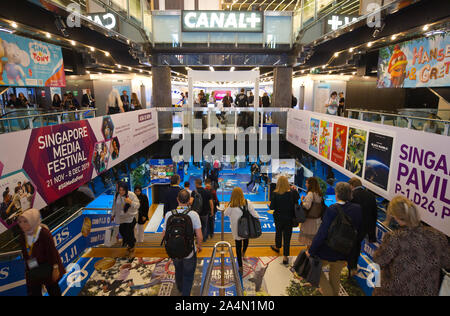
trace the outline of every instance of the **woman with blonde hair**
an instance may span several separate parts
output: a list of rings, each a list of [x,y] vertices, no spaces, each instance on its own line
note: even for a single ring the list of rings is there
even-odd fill
[[[250,214],[255,218],[259,218],[259,216],[251,202],[245,199],[242,189],[239,186],[233,189],[230,200],[224,212],[224,215],[230,217],[232,235],[235,241],[236,249],[236,254],[238,262],[240,272],[243,273],[243,261],[242,259],[248,247],[249,243],[249,239],[244,239],[238,236],[238,223],[243,214],[243,209],[247,208]]]
[[[274,211],[274,219],[276,231],[275,240],[276,245],[271,247],[272,250],[279,253],[283,244],[283,256],[284,254],[283,264],[287,265],[289,263],[290,247],[290,243],[292,235],[293,221],[295,217],[295,205],[298,204],[299,196],[297,189],[289,184],[288,179],[284,176],[279,176],[276,187],[271,198],[270,209]]]
[[[440,270],[450,268],[450,248],[446,236],[432,228],[421,224],[419,213],[415,204],[403,196],[395,196],[390,203],[387,212],[398,223],[401,228],[386,234],[380,247],[374,254],[374,262],[381,267],[381,286],[374,291],[374,295],[381,296],[438,296],[440,287]]]

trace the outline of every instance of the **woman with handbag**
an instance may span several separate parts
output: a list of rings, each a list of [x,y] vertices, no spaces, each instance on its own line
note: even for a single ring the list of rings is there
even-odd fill
[[[299,236],[299,241],[309,247],[321,224],[321,218],[323,214],[324,210],[323,203],[323,198],[319,183],[317,179],[313,177],[306,179],[307,195],[301,197],[301,205],[305,212],[306,217],[306,221],[302,224]]]
[[[128,185],[122,181],[117,184],[117,192],[113,201],[112,214],[112,220],[119,224],[119,232],[123,239],[122,245],[127,246],[127,250],[129,255],[134,251],[136,241],[135,234],[135,228],[139,211],[140,203],[138,197],[132,192],[128,190]]]
[[[58,282],[66,272],[62,263],[61,257],[55,245],[53,237],[47,226],[41,224],[41,216],[39,210],[35,209],[30,209],[21,214],[17,221],[22,233],[19,240],[21,245],[23,257],[25,264],[27,290],[29,296],[42,296],[42,287],[44,284],[49,296],[61,296],[61,291]]]
[[[279,253],[283,244],[283,264],[287,265],[289,263],[290,245],[295,218],[295,205],[298,204],[299,196],[297,189],[289,184],[288,179],[284,176],[279,176],[276,187],[271,198],[270,209],[274,211],[274,219],[276,231],[275,241],[276,245],[271,247],[272,250]]]
[[[238,223],[243,214],[243,208],[246,207],[251,215],[256,218],[259,218],[259,214],[255,210],[253,204],[249,201],[245,199],[242,189],[239,186],[233,189],[230,200],[224,212],[224,215],[230,217],[232,235],[235,241],[236,249],[236,254],[238,262],[240,272],[243,273],[243,261],[242,259],[248,247],[249,243],[249,239],[244,239],[238,236]]]

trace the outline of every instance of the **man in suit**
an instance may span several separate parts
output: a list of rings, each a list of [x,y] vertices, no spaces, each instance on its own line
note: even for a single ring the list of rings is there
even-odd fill
[[[91,107],[95,108],[95,101],[91,94],[91,93],[90,89],[87,89],[85,94],[83,95],[82,100],[82,107]]]
[[[130,110],[130,104],[129,97],[126,90],[123,90],[121,97],[121,100],[123,104],[124,111],[127,112]]]
[[[348,181],[351,187],[352,191],[352,201],[350,202],[360,205],[362,210],[362,228],[360,233],[358,236],[358,244],[360,245],[363,240],[368,236],[368,240],[372,243],[377,241],[376,236],[377,210],[377,206],[375,196],[370,192],[363,187],[360,179],[355,177]],[[357,270],[357,264],[360,253],[361,248],[356,248],[352,254],[348,263],[349,275],[356,274]]]

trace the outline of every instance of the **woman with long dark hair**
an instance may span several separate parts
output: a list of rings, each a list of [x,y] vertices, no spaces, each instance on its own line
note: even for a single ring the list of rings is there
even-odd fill
[[[323,195],[321,191],[319,183],[317,179],[313,177],[306,179],[307,195],[301,197],[301,204],[304,210],[305,210],[306,220],[301,226],[299,237],[299,241],[306,245],[306,246],[310,246],[321,224],[321,218],[323,214],[324,210],[323,205]]]
[[[128,186],[125,182],[120,181],[117,185],[117,191],[114,200],[112,210],[112,220],[119,224],[119,231],[123,239],[122,246],[126,246],[129,254],[130,254],[134,251],[136,240],[134,231],[137,221],[138,212],[140,205],[139,199],[134,193],[129,191]]]

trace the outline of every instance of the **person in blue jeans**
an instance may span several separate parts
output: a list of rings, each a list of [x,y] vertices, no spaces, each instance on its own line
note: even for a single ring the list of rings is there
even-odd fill
[[[175,280],[178,291],[181,292],[182,296],[190,296],[197,264],[197,252],[201,252],[202,248],[203,235],[202,234],[202,227],[199,215],[195,211],[191,211],[187,214],[191,219],[197,242],[196,248],[194,244],[194,250],[186,257],[182,259],[173,259],[173,263],[175,267]],[[187,190],[181,190],[177,196],[178,206],[176,210],[178,213],[182,213],[188,209],[190,204],[191,196]],[[163,226],[163,232],[162,237],[164,237],[166,230],[166,224],[169,218],[172,214],[170,212],[166,214]]]

